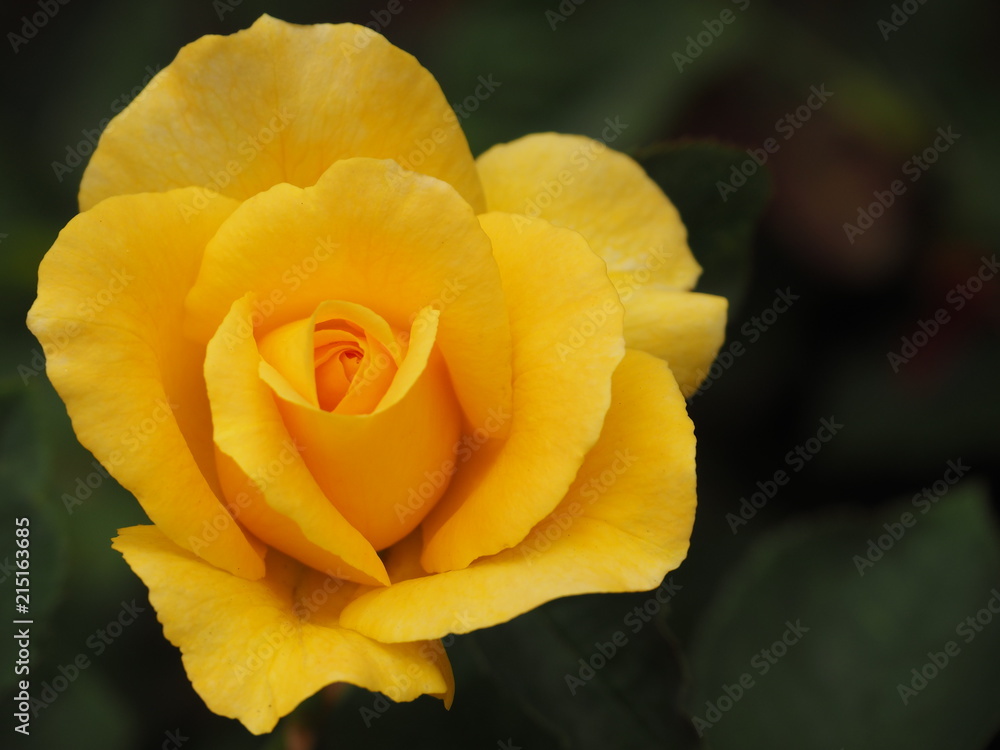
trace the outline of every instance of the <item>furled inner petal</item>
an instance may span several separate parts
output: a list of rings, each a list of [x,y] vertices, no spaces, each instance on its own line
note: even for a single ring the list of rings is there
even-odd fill
[[[440,313],[432,307],[425,308],[415,318],[410,331],[398,333],[394,341],[380,335],[391,329],[364,328],[337,315],[339,301],[321,304],[314,318],[320,320],[314,335],[318,403],[303,399],[277,367],[261,366],[259,375],[271,390],[287,430],[302,447],[303,460],[329,501],[377,549],[385,549],[413,531],[448,487],[455,464],[455,454],[460,438],[462,415],[446,369],[435,344]]]
[[[330,412],[338,407],[350,388],[360,363],[367,354],[362,340],[355,340],[348,334],[340,337],[328,344],[316,349],[314,353],[317,388],[321,408]],[[341,333],[332,331],[329,333]]]
[[[370,412],[378,403],[392,382],[406,348],[397,343],[398,336],[383,318],[364,306],[344,301],[327,301],[320,304],[311,317],[286,324],[262,336],[259,346],[262,358],[280,373],[297,394],[314,407],[340,414],[362,414]]]
[[[279,372],[262,358],[253,332],[254,299],[249,294],[236,301],[206,349],[205,376],[217,452],[216,462],[222,487],[231,508],[238,518],[262,540],[311,567],[356,582],[385,585],[389,582],[381,560],[365,537],[347,521],[318,486],[302,454],[305,448],[285,426],[270,388],[263,382],[260,373],[269,370],[302,404],[308,404]]]

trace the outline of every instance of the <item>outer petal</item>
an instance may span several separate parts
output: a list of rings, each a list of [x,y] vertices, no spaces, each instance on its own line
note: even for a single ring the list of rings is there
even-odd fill
[[[689,397],[703,381],[724,340],[728,302],[725,297],[696,293],[667,291],[658,288],[642,287],[630,290],[619,287],[627,311],[625,318],[625,338],[628,346],[648,352],[666,360],[678,382],[685,397]]]
[[[532,135],[490,149],[477,160],[489,210],[500,210],[543,218],[558,226],[570,227],[584,235],[593,249],[607,261],[610,277],[621,294],[626,311],[625,324],[626,345],[666,358],[687,396],[701,381],[724,338],[726,299],[701,295],[696,300],[672,293],[693,289],[701,270],[688,248],[686,231],[676,208],[632,158],[607,148],[603,143],[579,136],[545,133]]]
[[[304,187],[314,184],[335,160],[356,156],[394,159],[403,165],[450,182],[478,211],[483,209],[482,194],[468,145],[455,116],[434,78],[413,58],[370,29],[352,24],[297,26],[263,15],[248,29],[229,36],[205,36],[187,46],[105,130],[81,181],[80,202],[83,211],[110,195],[199,186],[242,200],[283,181]]]
[[[258,375],[262,360],[251,332],[252,305],[249,295],[237,301],[208,346],[204,366],[215,431],[215,442],[222,454],[219,459],[220,473],[229,502],[240,510],[240,520],[264,541],[314,568],[356,581],[385,584],[389,581],[381,561],[368,541],[345,519],[321,491],[301,456],[301,448],[287,431],[270,390]]]
[[[113,544],[149,588],[149,596],[169,641],[181,649],[184,665],[193,686],[213,712],[240,720],[254,735],[271,731],[281,717],[323,686],[341,681],[385,693],[395,701],[408,701],[427,693],[442,698],[449,704],[455,690],[450,668],[440,643],[381,644],[338,625],[338,613],[355,585],[310,572],[279,554],[269,555],[266,578],[252,583],[207,565],[174,545],[154,527],[140,526],[120,530]]]
[[[509,409],[511,387],[510,334],[500,276],[489,241],[470,208],[450,186],[436,179],[403,170],[393,162],[359,158],[336,162],[313,188],[302,189],[282,184],[243,203],[209,243],[199,277],[187,300],[191,329],[200,336],[210,337],[235,300],[252,290],[257,296],[256,314],[265,329],[310,316],[320,302],[333,299],[357,303],[382,316],[396,330],[407,331],[418,312],[429,305],[441,310],[436,344],[445,361],[463,411],[474,427],[482,426],[492,411]]]
[[[666,364],[650,355],[630,350],[615,373],[613,399],[600,440],[590,453],[563,502],[516,547],[473,563],[469,568],[394,583],[390,588],[369,591],[347,605],[341,614],[341,624],[387,643],[470,631],[500,623],[552,599],[572,594],[647,590],[655,587],[686,555],[696,505],[693,427],[686,413],[684,400]],[[396,560],[391,567],[406,570],[405,562]]]
[[[458,451],[460,465],[446,494],[423,523],[425,546],[422,561],[425,570],[436,572],[464,567],[475,559],[514,545],[563,498],[587,452],[598,439],[611,396],[611,376],[624,353],[621,303],[607,276],[605,266],[577,233],[554,227],[546,222],[497,212],[479,217],[493,243],[494,253],[502,275],[513,344],[514,395],[508,440],[487,440],[489,433],[474,433]]]
[[[262,559],[219,499],[211,441],[211,421],[201,373],[205,347],[186,340],[182,333],[184,297],[194,280],[206,242],[236,206],[234,201],[214,195],[194,220],[185,222],[179,209],[196,191],[189,189],[167,193],[119,197],[72,219],[40,264],[38,296],[27,322],[46,352],[48,375],[65,403],[78,438],[139,501],[148,515],[172,541],[226,570],[252,579],[264,574]]]
[[[648,281],[673,290],[690,290],[702,271],[688,248],[686,230],[675,207],[638,164],[628,156],[610,149],[603,143],[582,136],[540,133],[492,147],[478,158],[476,163],[486,196],[487,210],[508,212],[543,218],[554,224],[579,231],[607,264],[613,280],[641,270],[649,271]]]

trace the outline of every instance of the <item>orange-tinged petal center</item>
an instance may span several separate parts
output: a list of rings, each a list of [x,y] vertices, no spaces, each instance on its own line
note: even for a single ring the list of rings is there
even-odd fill
[[[307,402],[325,411],[341,414],[363,414],[371,412],[382,398],[396,374],[398,361],[405,355],[406,347],[397,343],[401,337],[384,319],[365,307],[344,301],[328,301],[319,305],[312,317],[287,323],[261,337],[260,353]]]
[[[259,375],[270,388],[289,434],[302,446],[302,457],[319,487],[334,506],[377,549],[384,549],[410,533],[433,507],[448,485],[460,436],[462,413],[436,343],[439,312],[430,306],[415,316],[410,331],[397,331],[372,310],[348,301],[327,301],[320,304],[309,319],[291,322],[263,335],[259,347],[263,361]]]

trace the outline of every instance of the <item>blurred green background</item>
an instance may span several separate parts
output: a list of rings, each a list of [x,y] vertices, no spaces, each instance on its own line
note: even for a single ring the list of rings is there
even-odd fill
[[[66,685],[33,721],[29,740],[14,733],[12,715],[2,721],[0,746],[99,748],[809,748],[986,748],[1000,727],[1000,572],[996,504],[1000,434],[1000,276],[989,270],[999,237],[1000,99],[996,37],[1000,5],[969,0],[806,4],[758,0],[429,2],[103,1],[7,0],[0,11],[0,102],[0,312],[4,319],[0,351],[0,589],[5,620],[13,597],[14,517],[28,515],[32,525],[33,684]],[[732,301],[726,352],[689,406],[699,437],[699,509],[689,558],[656,594],[590,596],[554,603],[505,625],[449,642],[459,693],[450,713],[430,698],[397,707],[353,687],[328,688],[263,739],[207,711],[185,679],[178,652],[164,639],[142,585],[108,544],[116,529],[144,520],[138,505],[77,445],[64,410],[44,375],[23,318],[33,299],[38,261],[72,214],[89,142],[124,99],[195,37],[247,28],[263,11],[292,22],[368,22],[431,69],[460,114],[474,153],[529,132],[551,130],[599,136],[608,119],[627,125],[613,147],[638,155],[679,207],[705,272],[700,290],[724,292]],[[12,696],[14,657],[6,625],[0,629],[0,694]],[[97,639],[133,600],[142,611],[115,638]],[[500,83],[488,98],[469,100],[481,75]],[[55,681],[81,653],[88,662],[71,680]],[[29,39],[24,22],[40,12],[45,22]],[[927,325],[943,308],[947,323]]]

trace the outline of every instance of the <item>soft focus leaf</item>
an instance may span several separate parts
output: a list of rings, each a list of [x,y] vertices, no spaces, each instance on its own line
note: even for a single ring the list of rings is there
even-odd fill
[[[121,697],[100,673],[93,667],[85,671],[59,695],[31,724],[31,747],[66,747],[66,727],[77,727],[72,744],[73,748],[80,750],[129,750],[137,746],[135,740],[138,728]],[[167,743],[165,729],[161,741]]]
[[[641,594],[573,597],[554,602],[504,625],[476,633],[474,637],[497,680],[518,696],[525,713],[536,717],[566,748],[615,748],[621,750],[666,747],[681,749],[700,747],[689,721],[677,707],[684,671],[677,645],[664,623],[668,605],[657,600],[653,591]],[[665,602],[673,595],[669,582],[656,590]]]
[[[875,519],[842,517],[808,520],[761,537],[727,581],[706,614],[692,656],[696,685],[690,707],[713,750],[779,747],[837,748],[981,748],[1000,722],[996,686],[1000,671],[1000,541],[981,485],[969,484],[950,490],[935,504],[923,497],[884,508]],[[981,618],[977,626],[965,622],[968,617]]]

